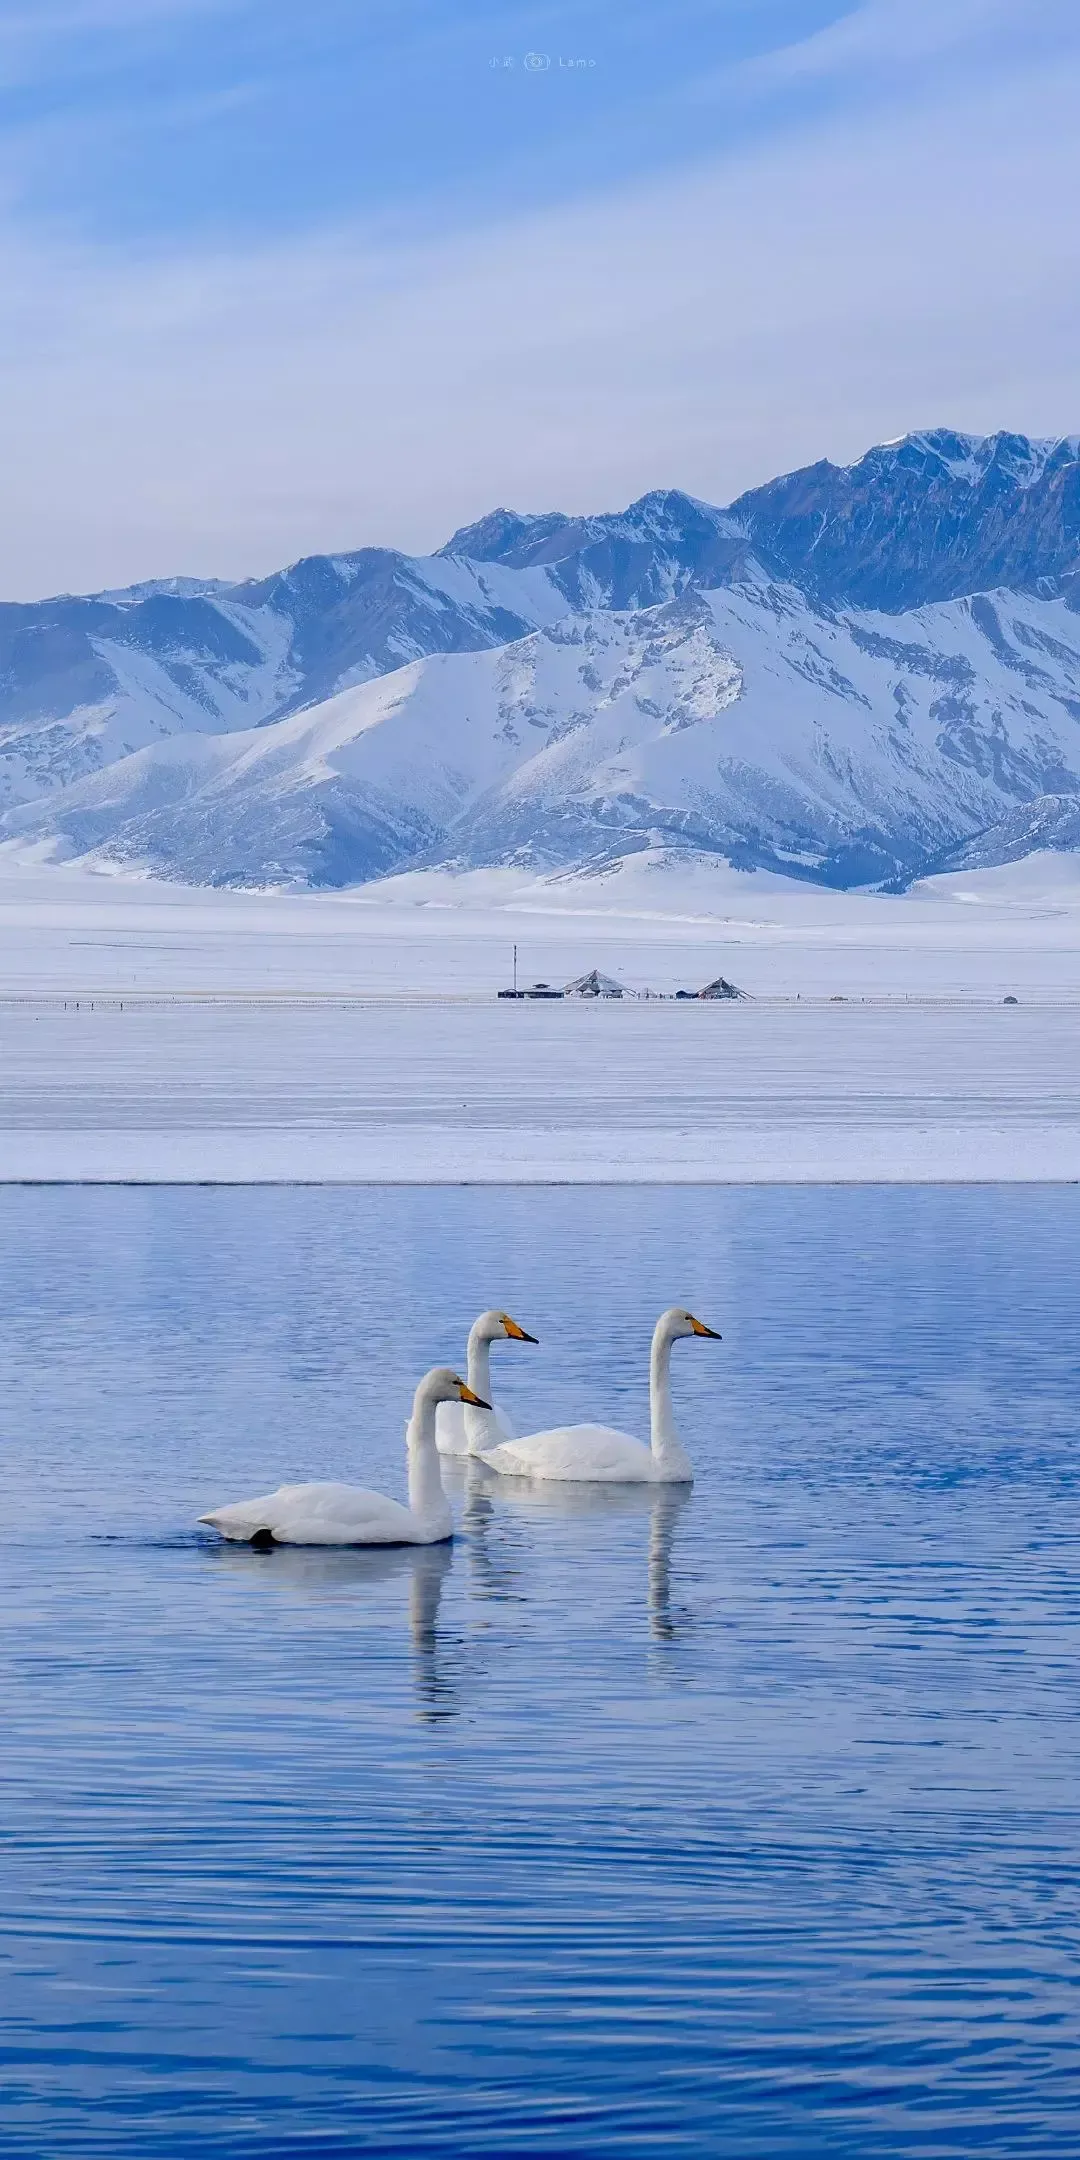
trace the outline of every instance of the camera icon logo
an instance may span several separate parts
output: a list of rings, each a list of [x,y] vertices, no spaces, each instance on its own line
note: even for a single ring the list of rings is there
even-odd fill
[[[524,57],[524,65],[526,69],[535,72],[547,71],[550,67],[550,55],[534,52],[529,52]]]

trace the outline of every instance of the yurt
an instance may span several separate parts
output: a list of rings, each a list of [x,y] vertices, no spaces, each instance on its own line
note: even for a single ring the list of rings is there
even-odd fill
[[[564,994],[569,997],[588,998],[623,998],[624,992],[622,985],[595,969],[580,978],[566,985]]]

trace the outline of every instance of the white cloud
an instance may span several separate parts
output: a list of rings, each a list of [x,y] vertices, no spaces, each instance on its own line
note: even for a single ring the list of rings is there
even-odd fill
[[[124,29],[193,15],[223,14],[247,4],[249,0],[35,0],[32,7],[15,4],[0,5],[0,39],[33,36],[42,38],[62,32]]]
[[[0,83],[7,86],[55,82],[60,61],[65,67],[78,58],[84,66],[91,50],[113,51],[118,41],[130,48],[134,39],[183,20],[229,16],[251,6],[253,0],[34,0],[33,6],[0,3]]]
[[[722,500],[756,479],[823,454],[850,458],[872,441],[937,421],[977,429],[1004,425],[1051,433],[1079,427],[1080,235],[1077,231],[1076,71],[1058,66],[956,96],[840,119],[623,194],[394,253],[348,231],[233,259],[228,254],[141,264],[81,248],[0,238],[6,333],[0,352],[0,452],[6,496],[0,593],[77,589],[181,569],[253,574],[305,551],[384,541],[427,546],[496,502],[575,508],[617,504],[649,486],[675,483]]]
[[[883,65],[906,72],[928,58],[935,59],[961,48],[970,54],[991,53],[1001,38],[1022,37],[1029,48],[1040,27],[1015,0],[867,0],[825,28],[748,64],[746,72],[772,80],[838,76],[850,73],[864,74]],[[1068,36],[1076,30],[1072,0],[1041,0],[1041,27],[1045,34],[1056,28]]]

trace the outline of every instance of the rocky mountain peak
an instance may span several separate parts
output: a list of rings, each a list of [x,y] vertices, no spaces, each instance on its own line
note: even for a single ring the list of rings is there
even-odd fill
[[[849,603],[895,612],[1001,587],[1030,591],[1042,580],[1066,578],[1080,567],[1080,437],[1046,441],[1005,433],[983,438],[941,429],[906,436],[896,443],[876,446],[850,467],[822,461],[740,496],[731,512],[765,566],[829,603]]]

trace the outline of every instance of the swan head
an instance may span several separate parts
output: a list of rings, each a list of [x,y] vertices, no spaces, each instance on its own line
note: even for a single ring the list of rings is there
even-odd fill
[[[471,1390],[463,1379],[448,1367],[432,1368],[420,1383],[416,1393],[417,1405],[422,1402],[435,1405],[441,1402],[459,1402],[490,1410],[491,1405]]]
[[[526,1331],[505,1312],[492,1309],[481,1315],[474,1325],[472,1332],[476,1340],[491,1342],[508,1339],[521,1342],[536,1344],[538,1339]]]
[[[694,1336],[716,1340],[722,1339],[719,1333],[708,1326],[686,1309],[671,1307],[662,1315],[657,1327],[670,1339]]]

